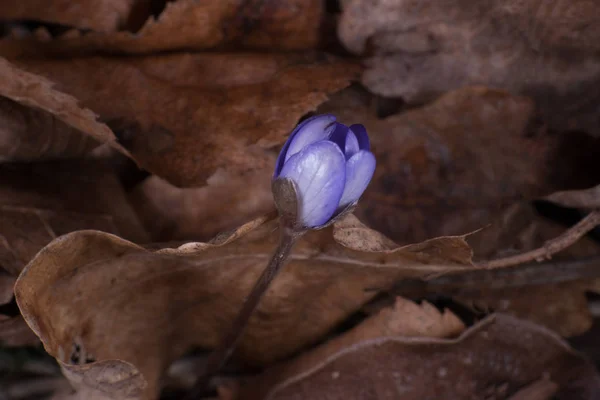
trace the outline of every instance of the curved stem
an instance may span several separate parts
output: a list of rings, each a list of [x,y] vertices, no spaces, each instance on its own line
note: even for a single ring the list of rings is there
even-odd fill
[[[204,392],[208,385],[210,379],[227,361],[235,349],[237,344],[241,338],[251,316],[271,283],[283,266],[295,242],[303,233],[287,229],[282,226],[280,240],[278,246],[268,264],[261,275],[256,282],[252,290],[246,299],[241,309],[235,318],[228,332],[223,338],[220,344],[209,356],[204,370],[185,399],[190,400],[198,398]]]

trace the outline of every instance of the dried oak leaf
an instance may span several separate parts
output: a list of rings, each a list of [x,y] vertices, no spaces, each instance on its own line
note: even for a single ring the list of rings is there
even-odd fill
[[[313,110],[327,99],[327,95],[348,85],[350,79],[357,75],[359,66],[313,54],[211,54],[179,54],[139,58],[88,58],[68,60],[18,60],[17,65],[55,81],[62,90],[75,96],[85,105],[101,115],[118,134],[139,165],[178,186],[200,185],[220,168],[234,175],[272,166],[268,149],[281,144],[302,115]]]
[[[95,229],[117,234],[139,243],[148,242],[148,237],[129,204],[120,183],[109,168],[98,162],[69,161],[28,164],[0,164],[0,266],[14,276],[18,275],[24,266],[35,256],[38,251],[58,236],[80,229]]]
[[[579,129],[600,135],[600,121],[597,117],[600,103],[600,63],[597,58],[600,40],[600,28],[596,22],[600,17],[600,4],[589,0],[564,0],[549,2],[530,0],[496,0],[473,3],[467,0],[392,0],[388,1],[354,0],[346,2],[340,22],[338,32],[341,40],[349,50],[359,54],[368,53],[372,55],[362,78],[363,83],[374,92],[386,96],[401,96],[409,102],[421,102],[446,91],[469,85],[487,85],[531,96],[539,106],[546,122],[556,129]]]
[[[11,37],[0,41],[0,55],[14,57],[18,56],[65,55],[99,53],[146,54],[169,50],[202,50],[227,47],[272,50],[302,50],[315,48],[319,43],[324,15],[324,7],[323,0],[290,0],[285,2],[277,0],[231,0],[211,1],[180,0],[167,3],[166,7],[158,18],[151,17],[137,33],[119,32],[109,34],[94,32],[84,34],[74,31],[70,31],[50,41],[45,35],[36,35],[23,38]]]
[[[68,0],[22,0],[4,2],[0,10],[0,20],[19,20],[40,21],[104,32],[116,31],[127,19],[135,0],[105,0],[101,1],[87,0],[79,0],[75,2]]]
[[[161,374],[171,362],[193,346],[214,347],[231,322],[268,260],[278,238],[277,221],[264,218],[252,222],[231,233],[219,235],[210,243],[190,243],[177,248],[151,252],[116,236],[96,231],[80,231],[57,238],[37,255],[18,278],[15,288],[17,303],[26,321],[43,342],[46,350],[74,375],[88,374],[101,368],[108,380],[112,372],[105,363],[131,363],[130,375],[139,370],[148,384],[143,398],[155,398]],[[286,356],[316,341],[378,293],[377,289],[407,277],[427,278],[433,274],[457,272],[471,269],[471,252],[463,237],[444,237],[409,246],[397,247],[362,225],[354,216],[348,216],[340,225],[307,234],[296,246],[288,264],[275,281],[251,319],[237,352],[237,359],[252,364],[265,364]],[[356,244],[372,238],[369,253]]]
[[[79,106],[75,98],[55,89],[54,84],[41,76],[29,73],[0,58],[0,97],[6,97],[2,101],[2,117],[5,123],[0,129],[0,160],[29,160],[38,157],[63,155],[65,149],[72,146],[76,149],[66,152],[72,155],[80,155],[82,151],[95,146],[89,140],[78,138],[72,128],[79,130],[100,143],[105,143],[129,156],[129,152],[116,142],[116,138],[110,128],[97,120],[97,116],[90,110]],[[25,108],[11,102],[7,98],[30,109],[29,113]],[[15,144],[16,136],[22,135]],[[76,150],[80,146],[85,148],[82,150]],[[5,115],[10,112],[10,116]]]
[[[533,198],[549,192],[550,183],[546,179],[548,161],[556,142],[551,136],[531,135],[528,128],[534,113],[534,106],[530,99],[498,90],[479,87],[469,87],[450,92],[426,106],[382,119],[377,119],[367,99],[361,93],[344,90],[319,108],[320,112],[332,112],[345,121],[362,122],[368,130],[378,165],[370,187],[361,200],[357,215],[381,232],[401,243],[443,235],[450,235],[477,230],[489,223],[507,206],[523,198]]]
[[[457,339],[391,336],[359,341],[342,348],[337,348],[330,354],[323,349],[336,343],[327,343],[313,352],[324,352],[324,358],[311,358],[309,353],[265,373],[241,391],[239,400],[254,399],[394,399],[408,400],[417,399],[504,399],[523,388],[547,377],[559,386],[555,399],[584,400],[596,399],[600,394],[600,377],[592,364],[574,352],[555,334],[540,326],[497,313],[466,331]]]

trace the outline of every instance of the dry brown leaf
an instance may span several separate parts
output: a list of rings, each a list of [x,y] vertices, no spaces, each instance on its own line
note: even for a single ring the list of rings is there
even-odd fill
[[[588,189],[580,190],[563,191],[554,193],[545,197],[544,199],[565,207],[588,209],[600,208],[600,185]]]
[[[324,15],[324,0],[289,0],[284,2],[277,0],[231,0],[211,1],[179,0],[168,3],[165,9],[157,19],[151,17],[137,33],[121,32],[110,34],[93,33],[81,34],[75,31],[70,31],[57,38],[50,40],[44,35],[22,38],[11,37],[0,42],[0,55],[13,57],[20,56],[60,55],[102,52],[136,54],[146,54],[169,50],[204,50],[219,47],[238,47],[254,49],[277,50],[299,50],[316,48],[319,43]]]
[[[0,267],[16,276],[41,248],[60,235],[80,229],[96,229],[117,234],[139,243],[148,242],[148,237],[128,203],[120,183],[108,168],[97,162],[85,162],[73,161],[32,164],[0,164]]]
[[[98,146],[98,142],[91,137],[83,134],[76,129],[62,121],[54,115],[36,108],[30,108],[4,97],[0,97],[0,161],[32,161],[83,156]]]
[[[334,338],[319,347],[297,357],[293,361],[271,367],[253,390],[266,391],[260,394],[254,393],[252,398],[260,398],[264,396],[269,388],[297,373],[297,366],[315,365],[343,350],[365,341],[385,337],[445,338],[456,337],[465,330],[465,326],[459,318],[447,309],[441,312],[427,302],[419,305],[409,300],[397,297],[392,307],[382,309],[379,313],[368,318],[354,328],[340,336]]]
[[[557,384],[547,379],[543,378],[535,382],[520,390],[509,398],[508,400],[552,400],[557,392],[559,388]]]
[[[487,227],[469,236],[469,244],[473,247],[478,260],[487,260],[505,257],[542,247],[544,243],[559,236],[564,233],[567,227],[540,215],[532,204],[528,202],[517,202],[506,208],[493,219]],[[597,256],[600,246],[591,238],[583,237],[571,246],[554,255],[552,259],[557,261]]]
[[[600,30],[595,22],[600,18],[600,4],[589,0],[564,0],[549,2],[530,0],[497,0],[486,2],[424,0],[395,0],[374,2],[370,0],[354,0],[347,2],[340,21],[339,37],[349,50],[361,54],[368,52],[373,55],[368,61],[362,82],[374,92],[386,96],[400,96],[411,102],[421,102],[446,91],[469,85],[486,85],[528,95],[535,99],[546,122],[558,129],[579,129],[600,135],[600,124],[597,117],[600,101],[600,66],[596,54],[599,48]]]
[[[499,277],[494,278],[494,288],[487,285],[469,285],[458,291],[456,299],[468,305],[474,305],[479,308],[508,313],[543,325],[566,337],[582,334],[592,326],[592,320],[585,292],[592,290],[600,281],[582,276],[579,280],[570,278],[568,270],[563,272],[569,280],[559,280],[558,275],[565,269],[557,266],[555,272],[547,271],[541,272],[538,278],[515,270],[513,274],[503,279]],[[565,228],[538,215],[530,204],[518,203],[510,207],[487,228],[469,237],[469,242],[474,248],[479,258],[492,259],[527,251],[540,247],[547,241],[558,236],[564,232]],[[584,237],[572,246],[555,255],[552,261],[558,264],[562,261],[579,259],[583,260],[595,256],[600,252],[598,242]],[[465,277],[462,283],[466,283],[469,278]],[[558,280],[548,279],[553,276]],[[573,276],[578,277],[573,270]]]
[[[477,230],[489,223],[508,205],[523,198],[531,198],[547,193],[549,184],[546,180],[547,169],[546,164],[555,145],[554,139],[546,136],[530,137],[528,127],[534,111],[532,102],[527,98],[492,89],[473,87],[450,92],[427,106],[383,119],[377,119],[368,102],[361,94],[346,89],[321,107],[319,111],[337,114],[341,120],[360,121],[368,129],[378,165],[372,183],[361,200],[357,215],[381,232],[401,243],[443,235],[450,235]]]
[[[482,310],[491,310],[508,313],[543,325],[566,337],[578,335],[587,331],[592,326],[592,317],[589,310],[585,293],[590,286],[589,282],[580,281],[558,284],[553,284],[525,287],[520,287],[491,290],[482,289],[479,293],[467,292],[456,296],[455,300],[469,306]]]
[[[592,319],[585,293],[589,291],[596,291],[600,284],[600,279],[590,279],[598,274],[589,275],[586,271],[595,271],[594,262],[587,261],[599,253],[598,243],[591,239],[583,238],[567,249],[555,255],[552,260],[541,265],[531,265],[494,271],[481,270],[456,276],[443,276],[420,285],[401,284],[394,293],[415,298],[431,295],[451,296],[455,300],[478,311],[495,311],[514,315],[548,327],[563,336],[571,336],[578,335],[588,330],[592,323]],[[538,215],[531,205],[526,203],[517,203],[508,208],[487,227],[469,236],[468,241],[473,248],[478,259],[494,259],[508,256],[540,247],[548,240],[556,237],[564,232],[565,228]],[[581,260],[582,266],[560,264],[572,260]],[[589,264],[585,271],[583,263]]]
[[[8,273],[1,268],[0,269],[0,305],[7,304],[12,300],[13,296],[13,287],[16,279],[15,276]]]
[[[118,144],[112,131],[104,124],[97,121],[96,116],[91,110],[80,107],[77,100],[73,97],[54,89],[53,83],[40,76],[26,72],[0,57],[0,95],[21,104],[36,109],[31,113],[47,120],[49,116],[40,111],[43,110],[65,123],[90,136],[101,143],[106,143],[125,154],[129,155],[128,151]],[[25,119],[26,126],[20,125],[21,132],[32,132],[27,135],[36,135],[32,130],[39,126],[39,121],[32,119]],[[10,140],[14,132],[8,131],[8,134],[2,133],[2,141]],[[34,142],[41,143],[57,140],[56,138],[34,139]],[[41,133],[50,134],[54,133],[53,128],[45,128]],[[72,131],[58,127],[66,135],[72,136]],[[3,159],[8,154],[0,154]],[[66,142],[73,140],[67,137]],[[85,143],[81,139],[78,143]],[[6,144],[2,144],[5,149]]]
[[[241,178],[223,173],[218,173],[209,178],[207,186],[200,188],[178,188],[155,176],[149,178],[129,193],[129,198],[145,227],[151,234],[154,241],[163,242],[174,240],[203,240],[208,239],[220,232],[234,228],[274,209],[271,187],[272,170],[263,170]]]
[[[84,104],[100,114],[116,132],[141,166],[178,186],[198,186],[219,169],[235,175],[263,168],[272,168],[269,149],[282,143],[301,116],[314,109],[327,99],[327,95],[346,86],[359,70],[357,65],[312,55],[240,54],[180,54],[140,58],[89,58],[70,60],[18,61],[19,65],[57,82],[61,89],[77,97]]]
[[[0,315],[0,346],[9,347],[34,346],[39,344],[39,339],[28,326],[20,315],[12,317],[9,317],[4,315]]]
[[[98,360],[122,360],[136,366],[149,384],[144,398],[155,398],[159,378],[168,365],[192,346],[214,347],[231,322],[274,249],[278,235],[276,221],[264,223],[264,219],[249,224],[230,234],[218,236],[212,243],[190,243],[177,249],[167,249],[151,252],[110,234],[93,231],[81,231],[63,236],[44,248],[19,276],[15,291],[18,304],[25,319],[42,340],[47,351],[66,364],[82,359],[82,352]],[[398,247],[380,252],[357,251],[353,240],[347,240],[342,246],[333,240],[332,229],[337,237],[344,237],[343,226],[310,233],[298,243],[288,265],[272,285],[250,322],[237,353],[238,359],[254,364],[265,364],[288,355],[316,341],[378,293],[374,288],[387,286],[398,279],[461,271],[470,269],[470,250],[462,237],[433,239],[419,246]],[[355,232],[362,227],[352,215],[345,225]],[[363,226],[362,240],[368,240],[370,230]],[[94,363],[84,366],[89,369],[97,368]],[[81,350],[74,355],[73,348]]]
[[[101,1],[87,0],[79,0],[75,2],[68,0],[22,0],[18,1],[5,1],[0,8],[0,20],[17,20],[40,21],[105,32],[115,31],[124,24],[136,0],[105,0]]]
[[[467,331],[457,339],[386,337],[363,341],[336,351],[335,354],[316,360],[301,357],[286,364],[287,374],[279,375],[277,369],[269,370],[241,391],[239,400],[312,399],[440,399],[503,399],[519,391],[523,386],[531,384],[547,376],[560,387],[555,398],[574,400],[593,400],[600,394],[600,379],[593,365],[571,350],[566,343],[550,331],[529,322],[498,314],[481,322]],[[272,374],[277,376],[277,380],[272,379]]]

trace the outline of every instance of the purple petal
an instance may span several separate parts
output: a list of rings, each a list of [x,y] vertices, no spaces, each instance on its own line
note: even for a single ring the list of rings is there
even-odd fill
[[[344,149],[345,148],[345,144],[347,133],[349,129],[346,125],[336,122],[335,127],[329,139],[331,141],[337,144],[340,148],[340,149]]]
[[[346,160],[352,156],[359,151],[359,144],[356,137],[349,129],[346,125],[340,123],[336,123],[336,127],[329,140],[337,144],[344,152]]]
[[[288,160],[291,156],[299,151],[303,147],[319,140],[327,139],[329,132],[324,132],[327,126],[335,122],[336,117],[330,114],[324,114],[308,118],[297,125],[295,129],[291,133],[278,156],[273,177],[277,178],[283,167],[284,162]],[[307,142],[297,150],[298,146],[305,142],[307,137],[305,136],[317,136],[317,138],[311,142]],[[303,140],[299,142],[296,141],[300,131],[302,131]],[[318,137],[322,135],[325,137]]]
[[[340,206],[343,207],[358,200],[368,185],[373,176],[376,163],[374,155],[370,151],[361,150],[346,162],[346,182],[343,194],[340,202]]]
[[[344,189],[346,169],[346,162],[343,153],[335,143],[328,141],[321,141],[310,145],[294,155],[285,163],[279,176],[292,179],[297,185],[300,206],[299,219],[304,227],[314,227],[326,223],[332,216],[337,208]]]
[[[308,122],[300,127],[294,137],[290,140],[290,144],[285,157],[285,161],[289,160],[289,158],[311,144],[320,141],[328,139],[335,128],[335,116],[326,114],[311,118]]]
[[[361,124],[353,124],[355,125],[351,125],[349,129],[354,133],[357,139],[359,146],[360,150],[370,150],[370,143],[368,135],[365,127]]]
[[[354,155],[360,150],[359,145],[357,138],[354,133],[350,130],[348,130],[348,132],[346,136],[345,151],[344,150],[345,154],[347,160],[351,158]]]

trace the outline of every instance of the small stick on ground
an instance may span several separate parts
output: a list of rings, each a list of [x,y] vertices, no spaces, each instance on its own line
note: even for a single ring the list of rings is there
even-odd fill
[[[477,266],[481,268],[490,269],[508,267],[534,261],[540,262],[546,259],[550,259],[552,255],[565,249],[572,245],[590,231],[600,224],[600,211],[592,211],[578,223],[566,231],[561,235],[548,241],[541,247],[521,254],[480,263]]]

